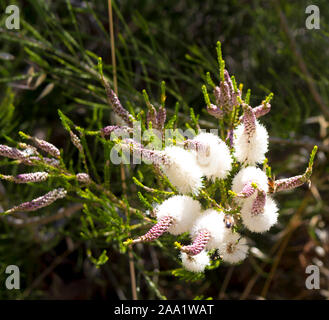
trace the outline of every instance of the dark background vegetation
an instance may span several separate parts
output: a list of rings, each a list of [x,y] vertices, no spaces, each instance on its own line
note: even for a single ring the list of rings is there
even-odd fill
[[[276,197],[280,205],[280,222],[266,235],[247,234],[254,244],[248,259],[238,266],[223,265],[207,272],[204,278],[194,281],[186,281],[181,277],[172,275],[171,270],[178,268],[177,253],[172,245],[174,239],[167,235],[160,244],[136,246],[134,253],[139,299],[161,298],[178,299],[211,298],[220,299],[260,298],[277,299],[327,299],[329,295],[328,170],[329,70],[328,39],[329,7],[326,0],[303,1],[217,0],[198,1],[176,0],[156,1],[152,0],[114,1],[114,20],[119,96],[125,105],[130,105],[136,112],[145,107],[141,91],[146,88],[153,103],[159,101],[161,80],[167,83],[167,107],[170,115],[174,112],[176,102],[179,101],[179,127],[188,121],[191,106],[200,115],[202,128],[217,126],[212,118],[206,114],[201,88],[208,70],[218,82],[215,44],[221,41],[227,68],[246,89],[251,88],[251,105],[257,106],[267,94],[273,91],[272,111],[263,120],[271,135],[269,159],[273,172],[279,177],[302,173],[307,165],[308,155],[314,144],[319,146],[311,187],[304,186],[293,192],[281,194]],[[70,0],[51,1],[32,0],[28,1],[1,1],[0,10],[0,124],[1,144],[18,140],[18,130],[43,136],[60,148],[64,148],[65,162],[75,161],[77,155],[61,125],[57,112],[58,107],[80,126],[96,130],[110,123],[110,108],[107,104],[103,88],[97,77],[97,56],[103,57],[105,74],[112,80],[111,53],[107,0],[90,1]],[[49,299],[88,299],[131,298],[128,256],[113,238],[100,231],[93,236],[83,237],[85,214],[78,211],[68,218],[44,224],[21,227],[0,219],[0,298]],[[38,194],[46,187],[19,186],[0,181],[0,205],[6,208]],[[21,267],[21,291],[5,291],[5,267],[11,263]],[[16,3],[21,9],[21,30],[5,30],[5,6]],[[305,267],[310,264],[319,265],[321,272],[321,290],[305,290]],[[321,30],[307,30],[305,26],[305,7],[310,4],[319,5],[321,15]],[[101,176],[103,167],[103,155],[97,144],[90,146],[96,165],[96,170]],[[121,188],[119,170],[113,167],[111,174],[111,186],[120,196]],[[63,206],[69,206],[69,201],[61,201],[35,214],[46,217]],[[135,206],[145,210],[134,194],[137,188],[129,183],[128,190]],[[1,173],[8,173],[18,169],[8,165],[8,160],[0,159]],[[109,260],[98,268],[95,264],[105,248]]]

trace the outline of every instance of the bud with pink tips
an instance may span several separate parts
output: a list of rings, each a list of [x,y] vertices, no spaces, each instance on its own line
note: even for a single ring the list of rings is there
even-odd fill
[[[268,150],[268,133],[264,126],[257,121],[251,107],[244,103],[242,104],[244,112],[242,119],[242,123],[234,130],[234,146],[235,150],[234,154],[236,158],[240,163],[244,163],[249,165],[253,165],[261,163],[265,160],[265,155]]]
[[[225,214],[221,211],[219,212],[213,209],[208,209],[201,214],[196,220],[190,232],[193,242],[190,246],[182,247],[181,250],[186,252],[187,250],[191,253],[198,253],[203,249],[207,250],[216,249],[221,243],[224,239],[228,231],[229,230],[225,227],[224,220]]]
[[[42,196],[32,200],[28,202],[23,203],[10,209],[5,212],[5,214],[8,214],[19,211],[27,212],[31,211],[35,211],[41,208],[48,206],[57,200],[65,197],[67,193],[67,191],[66,190],[62,188],[58,188],[53,190]]]
[[[194,221],[200,214],[201,210],[201,206],[199,202],[188,196],[176,195],[166,200],[161,204],[155,208],[155,212],[157,219],[157,224],[150,229],[146,234],[136,239],[131,241],[131,243],[135,243],[154,240],[160,237],[163,233],[168,232],[174,235],[178,235],[190,230],[192,226]]]

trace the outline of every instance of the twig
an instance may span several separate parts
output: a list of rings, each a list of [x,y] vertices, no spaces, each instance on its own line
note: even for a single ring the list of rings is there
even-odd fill
[[[234,269],[234,266],[230,266],[225,276],[225,278],[221,287],[218,297],[220,300],[224,298],[225,296],[225,292],[226,290],[233,273]]]

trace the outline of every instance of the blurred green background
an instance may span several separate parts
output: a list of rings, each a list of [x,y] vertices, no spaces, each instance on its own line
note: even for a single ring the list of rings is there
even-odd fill
[[[328,159],[329,83],[328,37],[329,7],[326,1],[240,1],[228,0],[186,1],[118,0],[113,2],[113,9],[119,98],[136,112],[145,107],[141,91],[146,88],[152,102],[159,101],[161,80],[166,81],[168,114],[174,114],[176,102],[179,102],[179,126],[189,119],[189,108],[194,108],[196,114],[200,114],[200,126],[206,128],[215,127],[216,123],[205,111],[201,87],[206,81],[206,72],[210,72],[213,79],[219,79],[215,48],[217,40],[221,41],[227,69],[247,89],[251,88],[251,106],[259,105],[267,94],[274,92],[271,112],[262,119],[269,131],[271,138],[268,157],[273,171],[278,178],[302,173],[307,165],[308,155],[314,144],[319,146],[311,187],[304,186],[293,192],[279,194],[276,198],[280,205],[280,223],[265,235],[249,235],[254,244],[248,259],[239,266],[222,265],[216,269],[207,271],[202,279],[191,281],[172,275],[171,270],[179,267],[170,236],[165,237],[164,245],[138,246],[135,253],[138,294],[140,299],[160,298],[179,299],[210,298],[219,299],[256,299],[262,296],[271,299],[329,299]],[[69,0],[49,1],[32,0],[28,1],[0,1],[0,144],[18,139],[18,130],[43,136],[65,151],[67,163],[76,156],[57,114],[58,107],[80,126],[95,130],[110,123],[110,108],[107,104],[104,91],[97,77],[97,56],[103,57],[105,74],[112,80],[111,49],[109,31],[108,2],[104,0],[91,1]],[[35,227],[19,227],[11,225],[7,220],[0,219],[0,298],[49,299],[88,299],[131,298],[128,258],[111,239],[104,237],[85,240],[81,237],[82,224],[78,214],[69,218]],[[42,187],[32,188],[0,182],[0,204],[4,207],[32,197]],[[18,264],[21,269],[21,291],[9,291],[4,289],[5,269],[8,264]],[[319,265],[321,272],[321,290],[305,290],[305,267],[310,264]],[[320,8],[320,30],[310,30],[305,28],[305,9],[312,3]],[[7,30],[5,8],[10,4],[17,4],[21,14],[20,30]],[[98,269],[95,265],[95,258],[100,256],[105,248],[110,259]],[[5,159],[0,159],[0,169],[3,174],[13,169]],[[120,193],[119,172],[113,170],[113,186]],[[102,158],[94,144],[90,151],[95,159]],[[101,174],[103,165],[100,160],[96,170]],[[37,212],[46,215],[54,208]]]

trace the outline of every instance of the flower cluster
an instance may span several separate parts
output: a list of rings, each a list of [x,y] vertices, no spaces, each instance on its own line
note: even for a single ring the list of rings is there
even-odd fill
[[[222,68],[220,85],[213,88],[216,104],[212,104],[204,86],[203,90],[208,112],[230,126],[226,141],[214,134],[200,131],[194,138],[186,140],[179,145],[168,146],[161,150],[143,151],[150,154],[148,159],[160,167],[163,173],[178,192],[153,209],[158,222],[144,235],[134,240],[126,240],[127,245],[142,242],[148,242],[157,239],[166,232],[176,236],[187,232],[191,240],[191,244],[183,245],[176,241],[176,246],[180,251],[182,264],[188,271],[201,272],[210,264],[210,252],[217,251],[224,262],[237,263],[245,259],[248,253],[247,239],[239,233],[245,229],[260,233],[266,232],[277,223],[279,211],[272,194],[297,187],[310,180],[313,162],[317,147],[313,150],[308,168],[304,174],[287,179],[273,180],[267,163],[266,154],[268,150],[269,136],[265,127],[260,123],[259,118],[267,114],[271,108],[270,102],[272,94],[258,106],[253,108],[249,104],[249,97],[242,100],[242,91],[237,88],[235,82],[226,70]],[[207,192],[208,185],[218,186],[221,190],[220,202],[211,198]],[[207,199],[207,205],[201,205],[200,199]],[[158,161],[160,156],[167,161]],[[132,143],[132,151],[137,146]],[[140,143],[137,148],[144,149]],[[239,109],[243,113],[238,117]]]
[[[86,144],[85,135],[97,136],[103,142],[110,138],[113,143],[107,145],[120,146],[122,152],[135,155],[145,162],[154,166],[154,172],[159,181],[160,189],[145,186],[134,177],[134,182],[147,191],[164,197],[155,199],[157,204],[153,206],[141,195],[140,199],[150,208],[157,222],[149,231],[133,240],[129,239],[124,244],[131,245],[137,243],[154,241],[167,232],[174,236],[189,235],[190,243],[182,244],[176,241],[176,246],[179,250],[182,264],[187,270],[194,272],[203,272],[211,263],[210,257],[215,251],[226,263],[238,263],[248,256],[248,243],[245,233],[246,229],[252,232],[262,233],[267,231],[278,222],[279,209],[272,195],[278,192],[296,188],[309,181],[312,173],[313,162],[317,148],[313,149],[308,166],[305,173],[291,178],[277,180],[273,179],[266,157],[269,144],[269,134],[259,119],[271,110],[272,93],[258,106],[254,107],[249,105],[250,92],[243,96],[243,85],[237,86],[235,78],[230,76],[221,55],[220,45],[217,47],[220,70],[220,84],[216,86],[208,74],[208,82],[213,88],[213,98],[215,102],[211,103],[206,86],[202,86],[207,112],[216,118],[220,125],[220,135],[202,130],[193,112],[191,114],[196,130],[196,134],[172,138],[171,144],[167,145],[166,122],[166,115],[164,86],[161,87],[161,105],[157,108],[151,104],[145,91],[143,92],[148,110],[145,115],[145,122],[138,128],[143,128],[143,138],[137,139],[129,135],[142,131],[135,127],[137,120],[142,118],[141,114],[135,117],[125,109],[103,75],[100,64],[100,78],[104,85],[108,101],[114,112],[124,121],[123,125],[109,125],[98,131],[89,131],[76,126],[63,113],[59,112],[64,128],[68,131],[71,141],[79,152],[79,157],[86,172],[75,174],[66,168],[59,149],[46,141],[20,133],[22,137],[32,141],[34,146],[19,142],[16,148],[0,144],[0,155],[14,160],[15,163],[40,167],[44,170],[12,176],[0,174],[0,179],[18,183],[39,183],[55,177],[65,180],[65,188],[57,188],[35,199],[16,206],[2,213],[7,214],[19,211],[33,211],[48,206],[58,199],[64,198],[69,191],[74,191],[81,197],[100,203],[100,198],[94,196],[93,191],[100,192],[117,207],[127,211],[138,211],[114,195],[105,183],[103,185]],[[153,132],[159,132],[156,145],[151,144],[149,138],[155,138]],[[88,162],[90,162],[95,181],[89,174]],[[41,151],[46,153],[48,157],[42,156]],[[147,217],[143,217],[147,222],[152,220]],[[110,160],[106,158],[106,169]],[[70,188],[71,179],[75,185]],[[108,177],[108,171],[103,174]],[[86,192],[80,189],[86,187]],[[72,131],[78,131],[78,135]]]

